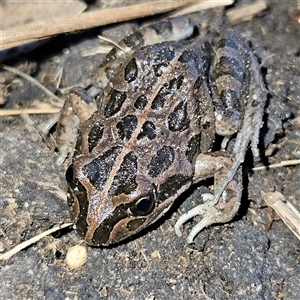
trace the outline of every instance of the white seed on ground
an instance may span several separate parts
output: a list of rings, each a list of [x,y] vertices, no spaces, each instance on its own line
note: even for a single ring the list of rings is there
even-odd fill
[[[65,261],[69,268],[72,270],[81,266],[86,262],[87,256],[87,249],[85,246],[81,245],[77,245],[70,248],[69,249],[66,256]]]

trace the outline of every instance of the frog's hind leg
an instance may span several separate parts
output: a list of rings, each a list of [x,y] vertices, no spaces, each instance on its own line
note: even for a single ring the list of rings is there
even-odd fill
[[[229,140],[234,133],[238,132],[234,149],[238,162],[242,163],[244,154],[250,141],[252,150],[254,156],[258,158],[259,154],[257,147],[259,134],[262,123],[263,108],[265,100],[265,94],[260,71],[260,66],[253,52],[246,41],[236,32],[232,30],[227,30],[222,36],[219,41],[216,48],[216,57],[211,69],[211,75],[212,97],[215,109],[216,127],[216,132],[224,138],[221,148],[225,149]]]
[[[201,221],[194,227],[188,236],[187,241],[188,243],[192,243],[196,235],[204,228],[212,224],[229,222],[236,214],[240,206],[240,202],[242,191],[242,169],[241,165],[238,169],[233,171],[232,178],[228,183],[216,203],[216,195],[206,194],[202,195],[204,202],[203,204],[197,206],[181,216],[175,224],[175,231],[178,236],[181,236],[180,227],[187,221],[197,215],[202,217]],[[224,178],[224,169],[227,169],[233,163],[231,154],[224,152],[217,152],[219,153],[200,154],[197,159],[198,163],[196,163],[196,174],[194,180],[197,181],[214,176],[215,180],[214,186],[216,191],[224,184],[224,180],[227,181],[227,177]],[[216,172],[213,175],[212,172]]]

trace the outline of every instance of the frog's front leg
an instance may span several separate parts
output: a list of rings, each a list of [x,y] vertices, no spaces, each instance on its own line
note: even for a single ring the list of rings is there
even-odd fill
[[[80,88],[73,88],[69,93],[62,109],[58,123],[56,132],[54,138],[55,138],[59,154],[57,161],[58,164],[62,164],[68,156],[71,157],[73,153],[77,137],[80,124],[88,120],[97,109],[97,107],[94,100],[89,97],[86,91]]]
[[[220,223],[225,223],[231,220],[236,214],[240,206],[240,202],[242,190],[241,167],[231,175],[232,180],[230,180],[216,203],[214,195],[208,194],[203,195],[204,203],[190,210],[179,218],[175,225],[175,231],[178,236],[181,236],[180,226],[190,219],[197,215],[201,215],[202,217],[201,221],[192,229],[187,239],[187,243],[192,243],[196,235],[203,229],[211,224]],[[234,162],[234,157],[232,154],[225,152],[215,152],[207,154],[199,154],[196,161],[195,168],[195,174],[193,180],[194,182],[198,182],[207,178],[214,177],[214,191],[217,192],[227,179],[228,174],[226,170],[230,169]]]

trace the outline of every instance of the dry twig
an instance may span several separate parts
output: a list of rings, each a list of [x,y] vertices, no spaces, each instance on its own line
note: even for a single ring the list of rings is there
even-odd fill
[[[260,13],[266,9],[267,8],[267,4],[263,1],[257,1],[252,4],[237,8],[233,8],[227,11],[227,16],[231,24],[237,24],[242,22],[251,20],[254,16]]]
[[[9,251],[1,255],[0,256],[0,260],[6,260],[8,259],[15,254],[19,252],[23,249],[35,243],[44,237],[63,228],[69,227],[73,225],[73,223],[64,223],[66,224],[58,225],[56,226],[24,242],[15,247]]]
[[[191,13],[209,9],[217,7],[224,6],[232,5],[234,2],[234,0],[221,0],[217,1],[213,0],[203,0],[201,1],[195,1],[196,3],[187,6],[179,9],[174,12],[167,14],[168,18],[179,16]]]
[[[50,97],[49,100],[49,101],[53,106],[60,107],[61,109],[62,105],[63,107],[64,101],[58,97],[49,90],[46,88],[39,82],[29,75],[15,68],[2,64],[1,63],[0,67],[7,71],[9,71],[22,77],[30,82],[36,86],[44,92],[44,93]]]
[[[176,1],[158,1],[111,9],[101,10],[69,16],[58,17],[54,19],[26,24],[0,31],[1,43],[1,50],[5,50],[14,47],[19,46],[47,38],[63,33],[116,23],[129,20],[161,13],[174,10],[181,7],[186,6],[192,2],[188,0]],[[250,5],[241,8],[229,10],[227,15],[233,25],[234,24],[251,19],[255,15],[267,8],[265,1],[258,1]],[[220,6],[224,6],[232,4],[234,0],[222,0],[218,1],[212,0],[200,0],[199,3],[195,4],[169,15],[170,16],[186,14],[192,12]]]
[[[166,12],[188,4],[191,1],[184,0],[180,1],[158,1],[129,6],[118,8],[89,12],[78,15],[59,17],[51,20],[41,21],[11,28],[0,32],[0,36],[2,36],[2,50],[22,45],[28,43],[47,38],[58,34],[70,32],[119,22],[156,14]]]
[[[61,110],[58,108],[49,108],[45,109],[37,108],[31,108],[27,109],[6,109],[0,110],[0,117],[5,116],[19,115],[30,114],[52,114],[57,113]]]
[[[277,168],[287,166],[293,165],[297,165],[300,164],[300,160],[289,160],[285,161],[281,161],[280,163],[268,165],[269,166],[262,166],[253,168],[252,170],[256,171],[261,170],[265,170],[271,168]]]
[[[269,207],[273,208],[274,210],[277,214],[283,221],[298,239],[300,240],[300,215],[296,208],[289,202],[285,200],[284,196],[279,192],[273,192],[267,193],[261,192],[263,198]]]

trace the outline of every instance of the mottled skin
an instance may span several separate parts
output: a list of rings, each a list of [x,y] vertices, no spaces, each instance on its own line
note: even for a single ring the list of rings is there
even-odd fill
[[[150,26],[135,33],[121,42],[128,54],[115,49],[107,56],[106,60],[95,72],[97,87],[105,87],[96,101],[91,100],[83,90],[77,89],[71,92],[63,109],[58,128],[58,143],[62,160],[69,154],[73,158],[66,174],[68,185],[68,200],[71,217],[79,234],[88,244],[105,245],[118,242],[134,234],[155,221],[168,210],[176,198],[194,183],[209,177],[215,177],[215,195],[208,197],[205,203],[195,208],[180,218],[174,230],[180,235],[179,227],[187,220],[197,214],[203,215],[203,219],[190,234],[188,241],[192,242],[195,235],[206,226],[218,222],[226,222],[232,219],[239,207],[242,188],[240,167],[250,141],[254,154],[259,155],[256,148],[262,116],[263,95],[258,64],[252,52],[240,35],[231,30],[227,31],[216,40],[198,38],[186,41],[161,41],[175,39],[184,38],[192,33],[192,27],[188,19],[181,17]],[[217,134],[224,137],[221,150],[211,152]],[[226,151],[227,141],[237,133],[233,151]],[[148,38],[154,33],[161,33],[163,38]]]

